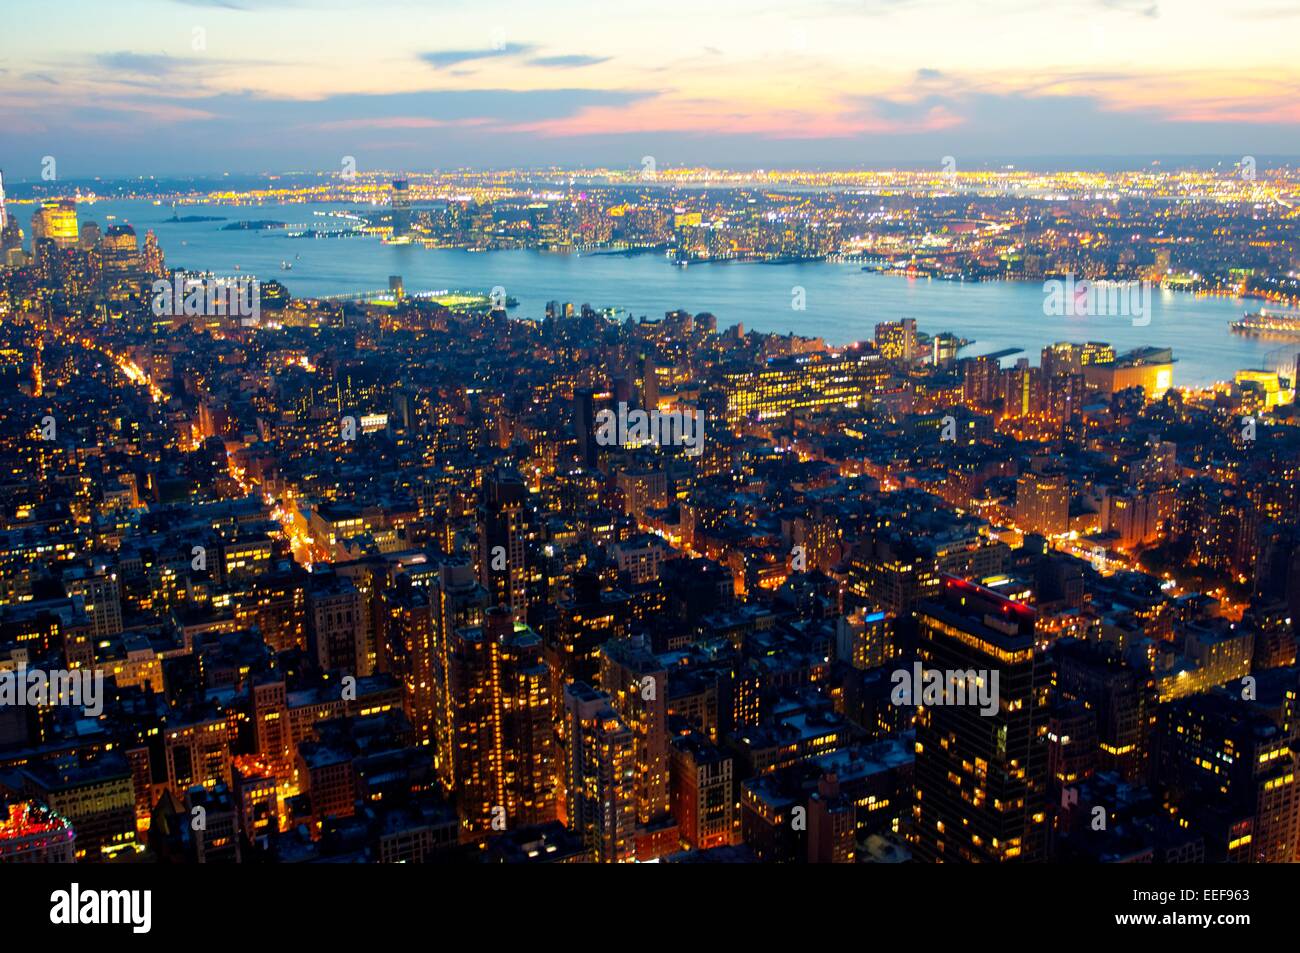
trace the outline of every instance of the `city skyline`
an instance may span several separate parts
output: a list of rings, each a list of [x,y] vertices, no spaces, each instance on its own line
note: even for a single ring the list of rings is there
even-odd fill
[[[1241,927],[1285,910],[1244,866],[1300,863],[1300,160],[1300,70],[1288,45],[1300,14],[1275,0],[1068,0],[1046,11],[1022,1],[860,0],[647,5],[615,12],[592,2],[134,0],[37,6],[6,8],[0,42],[0,865],[23,864],[17,922],[187,936],[213,922],[281,931],[299,948],[313,930],[480,918],[433,904],[439,875],[361,865],[840,865],[875,919],[923,922],[930,908],[1020,937],[1142,925]],[[550,877],[565,892],[550,930],[572,927],[575,881]],[[731,891],[698,901],[733,919]],[[981,867],[933,881],[933,864]]]
[[[1286,42],[1296,11],[1267,0],[1237,10],[1198,0],[1079,0],[1046,12],[1008,1],[973,12],[954,2],[815,3],[798,9],[730,2],[701,10],[675,2],[611,12],[593,4],[447,4],[434,12],[414,3],[371,4],[361,16],[336,3],[132,2],[121,4],[68,3],[50,12],[15,3],[0,46],[0,119],[11,180],[38,179],[41,157],[55,155],[65,177],[337,169],[342,155],[356,156],[359,168],[534,167],[585,162],[633,169],[649,154],[662,165],[843,166],[1001,161],[1102,157],[1300,155],[1300,76]]]

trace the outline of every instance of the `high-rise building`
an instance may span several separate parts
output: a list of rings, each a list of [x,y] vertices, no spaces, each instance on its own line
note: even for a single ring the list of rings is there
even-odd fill
[[[76,203],[70,199],[46,200],[34,213],[32,219],[33,240],[48,239],[58,248],[74,248],[78,242],[78,227]]]
[[[515,622],[509,609],[499,605],[487,611],[483,626],[455,631],[449,651],[448,692],[452,707],[452,739],[456,793],[463,831],[467,836],[504,831],[555,820],[559,775],[552,724],[551,679],[542,658],[542,641],[527,625]]]
[[[421,588],[391,588],[381,595],[385,628],[384,649],[392,672],[403,684],[404,710],[413,727],[417,744],[426,746],[434,744],[437,701],[437,682],[435,674],[438,629],[433,606],[427,593]]]
[[[506,606],[522,618],[527,608],[525,553],[525,529],[527,489],[521,476],[515,471],[500,470],[484,480],[484,501],[478,512],[479,536],[479,570],[481,583],[488,591],[492,604]]]
[[[911,318],[905,318],[897,322],[884,322],[876,324],[874,340],[881,356],[887,360],[913,361],[916,354],[916,320]]]
[[[411,204],[408,181],[404,179],[395,179],[391,185],[392,234],[394,238],[405,238],[410,236],[411,230]]]
[[[1298,859],[1297,840],[1300,835],[1300,791],[1297,787],[1297,758],[1292,748],[1292,733],[1283,730],[1269,717],[1238,698],[1227,695],[1201,695],[1174,701],[1165,711],[1161,749],[1164,775],[1170,780],[1172,805],[1177,817],[1203,835],[1209,862],[1266,863],[1293,863]]]
[[[314,580],[307,599],[308,641],[309,649],[316,664],[321,671],[334,671],[358,677],[370,674],[369,651],[370,616],[363,593],[348,578],[326,575]]]
[[[636,857],[635,739],[632,732],[612,708],[609,696],[582,682],[575,682],[564,687],[566,761],[565,814],[569,829],[580,835],[597,862],[628,862]]]
[[[574,431],[583,465],[590,469],[596,469],[599,463],[600,447],[597,441],[598,417],[601,411],[615,409],[615,402],[613,392],[606,390],[597,390],[590,388],[580,388],[574,394]]]
[[[1029,471],[1018,477],[1015,510],[1017,526],[1024,532],[1038,533],[1045,536],[1063,534],[1069,530],[1069,501],[1070,485],[1067,475],[1034,471]]]
[[[731,844],[735,835],[736,823],[736,798],[733,756],[714,745],[701,733],[693,731],[673,738],[671,744],[670,786],[673,814],[678,822],[681,839],[693,849],[704,850]]]
[[[449,792],[457,785],[454,728],[455,708],[449,681],[451,649],[456,631],[481,627],[489,604],[488,593],[475,577],[473,565],[467,558],[452,558],[440,565],[434,610],[437,629],[433,673],[436,705],[434,730],[435,766],[444,791]]]
[[[920,665],[926,680],[937,679],[945,690],[928,704],[922,685],[913,685],[913,701],[917,701],[915,787],[913,814],[916,857],[931,862],[1044,861],[1047,826],[1048,749],[1045,740],[1049,711],[1050,669],[1035,639],[1035,610],[975,584],[945,576],[939,598],[921,603],[917,610]]]
[[[669,760],[668,756],[666,671],[639,636],[607,642],[601,649],[600,687],[611,696],[614,708],[634,732],[636,747],[636,791],[638,824],[645,828],[669,814]]]

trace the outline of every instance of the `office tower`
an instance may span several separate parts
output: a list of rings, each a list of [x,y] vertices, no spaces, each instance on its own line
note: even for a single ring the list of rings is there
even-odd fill
[[[411,204],[408,181],[404,179],[396,179],[391,184],[391,191],[392,233],[394,238],[402,238],[409,237],[411,232]]]
[[[349,579],[328,574],[315,577],[307,597],[308,645],[311,657],[321,671],[335,671],[345,675],[361,676],[370,674],[369,651],[370,616],[363,593]]]
[[[583,681],[564,686],[565,733],[566,755],[565,814],[568,828],[580,835],[597,862],[628,862],[636,857],[635,739],[632,732],[611,707],[609,696],[592,688]]]
[[[0,169],[0,235],[3,235],[8,223],[8,218],[5,203],[5,197],[3,171]]]
[[[616,403],[612,392],[605,390],[597,390],[590,388],[581,388],[575,391],[574,402],[574,430],[583,465],[589,469],[596,469],[599,463],[601,448],[597,441],[598,419],[601,412],[607,410],[614,412]]]
[[[511,830],[556,819],[558,771],[552,725],[552,700],[549,674],[542,660],[542,640],[526,625],[515,622],[509,609],[499,605],[487,611],[482,627],[461,629],[452,634],[449,652],[448,692],[452,708],[451,725],[456,795],[463,833],[467,836]]]
[[[478,554],[480,579],[489,594],[492,604],[506,606],[522,618],[527,610],[525,551],[525,530],[527,489],[521,476],[515,471],[499,470],[484,480],[484,501],[478,510],[479,550]]]
[[[58,249],[73,248],[78,244],[78,227],[76,203],[71,199],[46,200],[33,214],[32,221],[33,241],[44,239],[51,241]]]
[[[1018,477],[1015,508],[1016,524],[1024,533],[1037,533],[1046,536],[1063,534],[1069,530],[1069,481],[1067,475],[1029,471]]]
[[[636,748],[636,792],[638,825],[644,828],[662,819],[669,811],[669,783],[668,738],[666,724],[667,697],[666,672],[640,635],[608,642],[601,648],[600,671],[600,688],[611,696],[613,706],[634,733]]]
[[[1292,747],[1292,733],[1284,730],[1265,714],[1232,694],[1194,696],[1173,702],[1165,711],[1161,747],[1162,774],[1169,779],[1174,817],[1205,837],[1207,862],[1292,863],[1298,859],[1297,840],[1300,835],[1300,796],[1296,785],[1297,759]]]
[[[914,824],[916,858],[932,862],[1044,861],[1047,822],[1047,747],[1044,741],[1048,715],[1050,671],[1035,641],[1035,611],[980,586],[946,576],[939,597],[918,605],[919,653],[923,669],[942,681],[945,690],[936,703],[917,706]],[[913,701],[925,701],[921,685],[913,689]]]

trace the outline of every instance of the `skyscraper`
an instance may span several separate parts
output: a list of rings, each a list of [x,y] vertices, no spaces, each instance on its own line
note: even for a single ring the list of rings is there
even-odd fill
[[[478,627],[483,624],[484,614],[489,605],[487,592],[475,577],[472,564],[465,558],[452,558],[441,564],[436,594],[435,619],[437,628],[433,673],[436,701],[434,733],[435,743],[435,766],[444,790],[450,792],[457,784],[454,729],[455,706],[450,691],[450,651],[454,636],[458,630]]]
[[[392,212],[392,233],[394,238],[405,238],[410,236],[411,228],[411,207],[408,181],[404,179],[397,179],[392,182],[391,208]]]
[[[78,241],[78,226],[76,204],[71,198],[45,201],[34,213],[32,219],[33,240],[50,239],[57,248],[74,248]]]
[[[634,732],[636,747],[636,776],[637,819],[640,826],[647,827],[669,813],[669,758],[666,719],[667,706],[666,671],[647,647],[641,636],[607,642],[601,649],[600,685],[610,695],[614,708]]]
[[[505,605],[522,618],[526,610],[525,543],[525,502],[528,490],[518,472],[499,470],[484,481],[484,501],[478,510],[479,533],[479,570],[481,582],[488,591],[492,605]]]
[[[542,658],[542,640],[526,625],[515,622],[509,608],[498,606],[488,610],[482,627],[457,630],[450,645],[448,689],[452,707],[452,738],[457,797],[463,831],[468,835],[505,831],[556,819],[558,772],[552,723],[550,677]]]
[[[935,704],[920,704],[917,711],[914,822],[917,858],[928,861],[973,862],[1042,861],[1045,853],[1048,765],[1044,737],[1048,716],[1050,670],[1034,639],[1036,612],[980,586],[946,576],[938,598],[918,605],[919,653],[923,669],[943,675],[946,685],[954,675],[974,688],[976,681],[993,695],[991,710],[951,690]]]
[[[612,708],[609,696],[580,681],[564,687],[567,750],[566,755],[566,817],[569,828],[580,835],[597,862],[624,862],[634,859],[636,850],[635,739],[631,730]]]

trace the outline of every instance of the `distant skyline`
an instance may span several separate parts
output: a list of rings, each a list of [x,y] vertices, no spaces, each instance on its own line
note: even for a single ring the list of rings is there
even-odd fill
[[[1044,157],[1300,155],[1300,66],[1293,55],[1300,6],[1276,0],[1245,0],[1237,6],[1203,0],[1068,0],[1047,11],[1025,0],[811,0],[805,3],[665,2],[618,7],[592,2],[385,2],[190,0],[43,3],[12,0],[0,12],[0,165],[9,181],[38,179],[43,155],[56,157],[60,178],[339,169],[343,156],[355,156],[359,170],[563,165],[637,168],[648,154],[660,165],[858,167],[955,157],[958,165]]]

